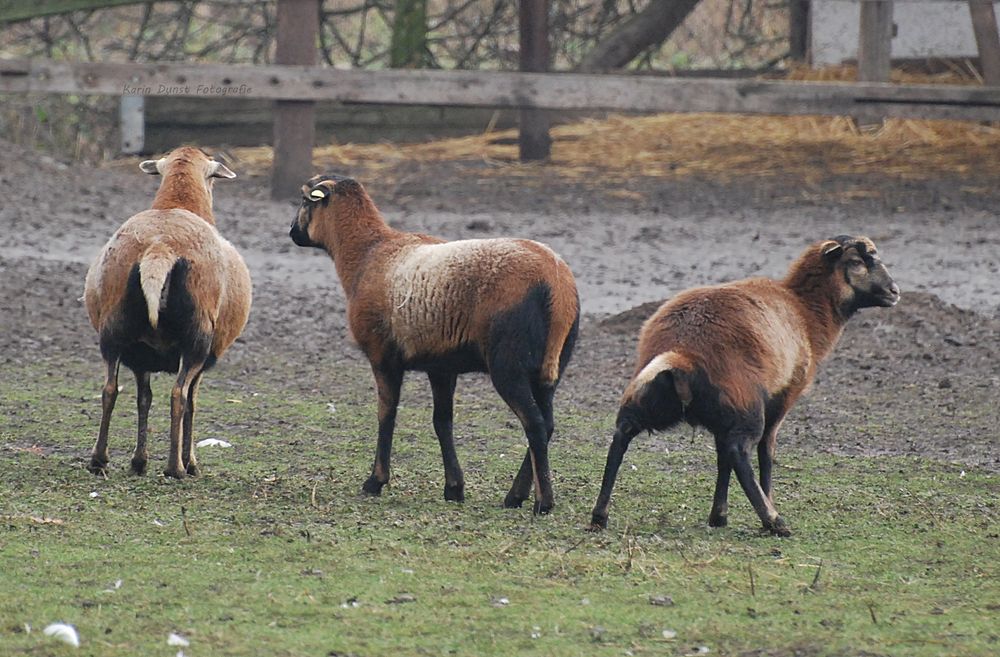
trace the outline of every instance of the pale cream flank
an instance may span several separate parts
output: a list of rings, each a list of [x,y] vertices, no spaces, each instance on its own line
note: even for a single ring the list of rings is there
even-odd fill
[[[761,306],[755,305],[753,314],[748,313],[749,323],[769,348],[767,359],[770,364],[768,380],[764,382],[768,393],[775,394],[784,390],[795,381],[803,377],[812,360],[805,327],[793,325],[794,320],[790,317],[786,306],[777,304],[775,299],[760,299]]]
[[[477,304],[489,300],[480,297],[490,292],[509,270],[518,266],[518,260],[532,257],[516,239],[474,239],[435,244],[415,245],[401,250],[387,270],[392,332],[405,356],[428,355],[457,348],[475,337],[474,324]]]

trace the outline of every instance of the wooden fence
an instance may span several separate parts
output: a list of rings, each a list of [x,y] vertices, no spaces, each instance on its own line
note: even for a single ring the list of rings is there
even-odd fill
[[[862,0],[859,70],[866,82],[850,83],[772,81],[752,79],[667,78],[641,75],[421,70],[342,70],[314,66],[317,0],[278,0],[278,64],[263,66],[168,63],[113,63],[0,60],[0,93],[50,93],[101,94],[125,97],[170,96],[200,98],[237,97],[276,100],[275,145],[272,191],[275,196],[290,195],[310,172],[315,101],[507,108],[521,109],[522,157],[537,157],[541,147],[547,154],[547,120],[542,110],[584,110],[842,115],[873,119],[892,117],[1000,121],[1000,86],[887,85],[892,0]],[[545,30],[539,27],[548,0],[522,0],[522,70],[546,69]],[[980,43],[981,59],[987,59],[994,51]],[[991,35],[982,30],[986,41],[997,40],[994,17]],[[970,0],[984,16],[982,0]],[[993,3],[985,2],[989,15],[993,16]]]

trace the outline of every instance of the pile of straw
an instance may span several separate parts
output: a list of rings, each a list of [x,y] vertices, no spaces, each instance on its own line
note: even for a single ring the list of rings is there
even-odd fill
[[[518,164],[517,131],[510,130],[416,144],[330,144],[314,149],[316,170],[340,171],[357,176],[393,178],[403,163],[475,162],[478,176],[534,177],[543,166],[547,174],[573,180],[599,175],[604,180],[624,180],[640,177],[682,178],[693,175],[724,181],[746,177],[790,177],[810,185],[830,176],[876,173],[908,180],[930,179],[939,176],[1000,175],[1000,126],[969,122],[890,119],[874,129],[859,129],[853,120],[844,117],[760,116],[717,114],[666,114],[647,116],[615,116],[554,127],[551,131],[553,142],[550,161],[544,164]],[[243,169],[263,174],[271,164],[270,147],[236,149],[234,153]],[[854,71],[846,66],[822,71],[790,71],[790,79],[851,79]],[[969,82],[954,72],[933,76],[899,73],[909,82]],[[482,161],[494,166],[481,167]]]

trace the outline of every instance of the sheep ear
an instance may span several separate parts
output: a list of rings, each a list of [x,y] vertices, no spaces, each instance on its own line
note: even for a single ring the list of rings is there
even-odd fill
[[[308,198],[313,201],[317,201],[321,200],[325,198],[329,195],[329,189],[325,187],[317,187],[309,192]]]
[[[223,163],[213,160],[211,163],[209,177],[232,179],[237,177],[235,173],[225,166]]]
[[[820,250],[825,259],[832,260],[839,258],[843,252],[843,248],[841,244],[832,240],[828,240],[821,245]]]
[[[159,160],[149,160],[141,162],[139,166],[140,170],[145,173],[154,175],[158,175],[162,172],[160,170],[161,164],[164,160],[162,158]]]

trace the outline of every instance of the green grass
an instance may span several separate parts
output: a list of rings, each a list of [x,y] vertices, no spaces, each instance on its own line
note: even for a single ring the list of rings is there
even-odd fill
[[[669,454],[641,436],[628,456],[611,506],[610,530],[598,535],[583,532],[598,486],[613,409],[561,408],[553,456],[557,510],[547,518],[498,507],[525,448],[508,412],[491,398],[460,397],[456,426],[467,485],[465,505],[444,503],[442,469],[428,409],[413,400],[399,414],[392,483],[377,500],[357,495],[374,449],[374,408],[363,369],[344,373],[352,392],[332,399],[255,381],[228,381],[224,364],[203,386],[197,437],[226,438],[235,448],[200,450],[203,477],[179,482],[164,480],[167,377],[156,380],[150,476],[138,478],[126,474],[135,421],[132,382],[125,376],[112,431],[112,474],[104,481],[83,470],[99,417],[99,368],[73,363],[61,368],[0,366],[0,396],[8,422],[0,437],[0,655],[176,655],[166,636],[175,631],[192,641],[184,655],[687,655],[705,645],[713,655],[987,655],[1000,653],[997,478],[989,473],[913,458],[824,457],[778,451],[777,504],[795,532],[790,540],[765,536],[740,490],[731,491],[730,528],[710,531],[705,525],[714,477],[714,456],[705,435]],[[79,651],[43,636],[40,630],[53,620],[75,624],[83,641]],[[672,598],[673,605],[651,605],[655,596]]]

